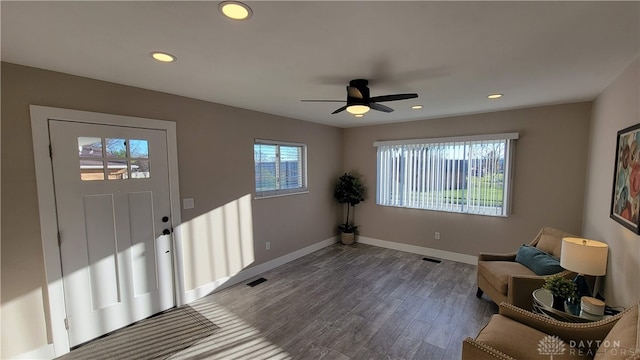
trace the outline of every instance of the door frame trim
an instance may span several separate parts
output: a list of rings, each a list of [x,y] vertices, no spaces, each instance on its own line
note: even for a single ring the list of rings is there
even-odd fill
[[[166,131],[167,138],[168,164],[172,226],[174,230],[172,241],[173,252],[174,300],[177,305],[182,305],[183,298],[182,263],[177,255],[181,239],[180,225],[181,221],[178,169],[176,123],[171,121],[108,114],[42,106],[29,105],[30,111],[40,223],[47,285],[49,318],[55,356],[60,356],[70,351],[68,335],[64,322],[66,315],[60,256],[57,235],[58,231],[52,163],[49,151],[49,120],[55,120],[152,129]]]

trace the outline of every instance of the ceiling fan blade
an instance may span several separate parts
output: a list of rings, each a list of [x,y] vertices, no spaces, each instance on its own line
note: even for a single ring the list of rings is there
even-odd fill
[[[304,99],[306,100],[299,100],[302,102],[346,102],[346,100],[310,100]]]
[[[341,107],[333,112],[332,113],[332,114],[336,114],[343,111],[347,108],[347,105],[346,105],[342,107]]]
[[[389,113],[394,111],[394,109],[384,105],[371,102],[369,105],[369,107],[375,110],[381,111],[384,112]]]
[[[350,86],[347,86],[347,90],[348,96],[354,98],[363,99],[364,97],[362,93],[358,88]]]
[[[415,93],[407,93],[405,94],[399,94],[387,95],[372,97],[370,99],[371,102],[381,102],[392,101],[409,99],[413,98],[417,98],[419,96]]]

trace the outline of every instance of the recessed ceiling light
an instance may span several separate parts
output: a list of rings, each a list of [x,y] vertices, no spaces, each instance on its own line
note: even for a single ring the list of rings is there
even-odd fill
[[[165,62],[170,63],[170,62],[174,62],[178,59],[175,56],[168,53],[156,51],[150,53],[151,56],[156,60],[161,62]]]
[[[489,99],[497,99],[502,97],[504,95],[502,94],[497,93],[495,94],[491,94],[486,97]]]
[[[421,105],[415,105],[410,107],[412,108],[410,109],[419,110],[417,109],[421,109],[424,107]]]
[[[222,14],[231,19],[236,20],[243,20],[247,19],[252,16],[252,11],[250,7],[242,2],[236,1],[224,1],[219,4],[219,10]]]
[[[355,114],[354,117],[359,118],[365,117],[364,116],[364,114]]]

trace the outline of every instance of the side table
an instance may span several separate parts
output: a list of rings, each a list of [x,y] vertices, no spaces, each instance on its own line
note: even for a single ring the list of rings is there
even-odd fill
[[[549,290],[540,288],[534,291],[532,294],[533,301],[532,306],[534,312],[541,314],[560,321],[577,323],[580,322],[591,322],[600,320],[604,317],[600,316],[591,315],[582,311],[581,311],[579,315],[574,315],[570,313],[553,308],[553,295]]]

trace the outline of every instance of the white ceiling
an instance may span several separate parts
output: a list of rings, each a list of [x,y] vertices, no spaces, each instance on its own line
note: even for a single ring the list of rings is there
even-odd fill
[[[218,11],[218,2],[120,1],[11,2],[1,1],[1,59],[5,61],[170,93],[283,116],[342,127],[413,120],[594,99],[640,54],[640,2],[543,2],[317,1],[248,1],[254,15],[247,21],[233,21],[222,17]],[[347,113],[331,114],[342,103],[303,103],[301,99],[346,99],[345,85],[354,78],[370,79],[371,96],[410,92],[418,93],[418,99],[382,103],[395,109],[394,113],[371,111],[363,118],[357,119]],[[168,51],[179,58],[171,64],[156,63],[148,54],[154,50]],[[485,97],[494,91],[506,94],[501,100],[489,100]],[[415,104],[425,105],[422,110],[409,110]]]

